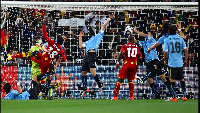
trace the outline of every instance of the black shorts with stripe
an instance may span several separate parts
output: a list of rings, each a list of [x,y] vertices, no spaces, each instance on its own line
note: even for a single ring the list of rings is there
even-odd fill
[[[158,69],[153,71],[151,70],[155,69],[154,65],[155,65],[160,61],[157,59],[156,59],[149,61],[146,65],[146,71],[148,75],[151,71],[151,73],[149,77],[150,78],[151,78],[164,74],[163,70],[162,69]]]
[[[90,71],[90,68],[96,68],[96,63],[97,57],[96,52],[87,52],[83,59],[82,70],[83,71]]]
[[[169,67],[169,74],[170,78],[178,80],[184,79],[183,72],[183,67]]]

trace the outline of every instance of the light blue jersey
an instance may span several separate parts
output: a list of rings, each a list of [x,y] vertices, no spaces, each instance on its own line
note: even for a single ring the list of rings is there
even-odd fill
[[[29,93],[27,92],[22,92],[22,94],[19,94],[17,90],[12,90],[3,98],[9,100],[11,99],[16,100],[29,100]]]
[[[158,39],[157,43],[164,44],[164,39],[168,38],[169,37],[169,33],[166,33],[166,35],[164,35]]]
[[[137,44],[140,46],[142,46],[145,54],[146,61],[148,62],[155,59],[159,59],[157,53],[156,48],[151,51],[150,50],[150,54],[147,54],[147,50],[153,45],[157,42],[156,41],[154,38],[147,35],[146,34],[147,41],[139,41],[138,39]]]
[[[86,47],[86,52],[89,50],[94,50],[96,53],[98,48],[100,44],[100,43],[103,38],[104,31],[101,31],[100,29],[100,31],[97,35],[93,36],[87,41],[84,43],[83,42],[83,47]]]
[[[181,67],[183,66],[182,49],[187,49],[186,45],[183,39],[183,37],[182,39],[179,35],[175,34],[176,35],[171,35],[167,38],[165,39],[164,44],[164,50],[163,50],[164,52],[168,51],[168,65],[171,67]]]

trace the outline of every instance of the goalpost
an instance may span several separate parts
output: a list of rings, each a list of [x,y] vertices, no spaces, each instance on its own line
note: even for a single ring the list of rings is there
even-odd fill
[[[96,18],[107,17],[109,12],[115,12],[118,17],[118,21],[121,25],[120,24],[121,28],[117,28],[115,24],[111,26],[115,21],[114,19],[107,28],[104,35],[109,38],[105,40],[103,39],[100,45],[101,45],[98,52],[98,56],[106,54],[99,62],[100,64],[97,68],[97,72],[100,76],[101,80],[106,83],[104,95],[98,95],[98,92],[96,98],[105,98],[110,99],[113,95],[114,85],[117,79],[117,72],[115,69],[114,61],[117,59],[112,58],[113,53],[119,52],[119,47],[121,47],[123,41],[126,41],[125,29],[124,28],[129,25],[130,26],[134,24],[143,26],[146,31],[148,26],[144,27],[142,23],[146,17],[150,18],[152,16],[151,21],[147,20],[147,24],[151,24],[162,25],[162,23],[159,19],[170,22],[170,21],[175,22],[179,21],[181,24],[181,29],[191,38],[187,40],[187,45],[189,48],[191,43],[199,40],[198,35],[198,30],[199,26],[197,25],[198,21],[198,8],[199,10],[198,2],[38,2],[16,1],[1,1],[1,31],[4,27],[5,32],[9,32],[9,28],[11,20],[10,18],[11,10],[17,8],[17,13],[12,13],[19,17],[22,13],[22,9],[32,9],[37,10],[36,12],[42,13],[41,10],[44,11],[44,17],[49,19],[51,24],[50,29],[58,35],[67,33],[69,37],[70,42],[67,49],[69,50],[68,55],[69,61],[61,64],[65,65],[64,69],[64,73],[73,74],[72,79],[65,81],[67,90],[70,90],[73,98],[79,98],[77,92],[79,91],[78,86],[81,82],[81,70],[80,66],[81,62],[81,55],[77,46],[77,42],[78,32],[84,24],[88,28],[92,23],[83,22],[89,11],[99,12],[97,11],[108,12],[108,13],[97,13]],[[192,96],[191,98],[198,98],[198,67],[197,62],[184,68],[185,78],[187,90],[187,95]],[[143,95],[147,94],[148,98],[152,98],[152,93],[147,83],[143,86],[138,84],[137,81],[134,81],[135,88],[134,91],[134,96],[136,99],[147,98]],[[19,80],[25,82],[30,74],[31,69],[28,67],[26,67],[23,73],[18,74]],[[125,98],[128,96],[127,81],[122,83],[122,89],[120,95],[121,98]],[[163,85],[159,77],[155,77],[159,86],[163,90],[162,98],[166,98],[166,93],[167,91]],[[138,67],[137,75],[142,76],[145,74],[145,67],[142,63]],[[91,85],[87,88],[94,88],[92,79],[89,78],[88,84]],[[19,40],[16,40],[17,45],[20,49],[20,43],[22,43],[21,37]],[[59,31],[54,28],[61,27],[65,30]],[[60,66],[57,70],[60,76],[62,72],[60,71],[61,67]],[[195,55],[198,59],[198,51],[194,50]],[[66,23],[63,26],[58,23],[59,21]],[[61,17],[56,20],[57,14]],[[29,26],[28,22],[24,22],[25,25]],[[92,37],[88,32],[87,37]],[[103,61],[105,61],[107,65],[103,65]],[[39,29],[36,25],[34,29]],[[167,17],[167,19],[163,19],[163,17]],[[191,32],[187,30],[191,28]],[[8,37],[7,44],[10,39]],[[74,65],[69,65],[70,62]],[[21,69],[20,65],[17,66]],[[92,98],[89,95],[88,98]],[[27,42],[30,46],[32,45]],[[22,51],[25,49],[23,47]],[[190,95],[191,91],[193,93]],[[68,97],[65,95],[66,99]],[[65,31],[66,26],[67,30]],[[74,26],[71,24],[75,24]],[[76,80],[76,76],[78,79]],[[141,17],[137,16],[140,15]]]

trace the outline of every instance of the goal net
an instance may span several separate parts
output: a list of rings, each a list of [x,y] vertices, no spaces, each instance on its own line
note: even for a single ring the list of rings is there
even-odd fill
[[[181,29],[185,36],[185,42],[188,48],[189,58],[189,62],[183,71],[185,79],[187,98],[194,99],[198,99],[198,48],[199,50],[198,41],[199,41],[198,34],[199,24],[198,17],[198,2],[126,2],[85,2],[87,3],[79,2],[26,2],[2,1],[1,10],[1,63],[2,67],[1,74],[1,80],[7,83],[10,83],[15,89],[17,85],[13,83],[12,78],[15,77],[19,80],[24,91],[28,90],[32,78],[31,74],[32,70],[32,65],[31,60],[24,58],[16,58],[11,60],[7,60],[6,54],[10,53],[11,55],[19,53],[23,53],[27,54],[30,49],[33,45],[33,36],[39,36],[44,44],[46,42],[42,36],[42,28],[43,18],[47,19],[47,33],[50,38],[56,40],[58,36],[64,35],[66,39],[63,45],[66,51],[67,57],[67,61],[60,64],[56,70],[56,76],[52,76],[52,85],[58,82],[62,83],[61,87],[52,92],[54,97],[73,98],[81,98],[80,94],[82,90],[81,66],[83,58],[85,54],[85,49],[79,49],[79,41],[78,39],[80,31],[84,31],[83,43],[91,37],[95,35],[107,19],[109,14],[114,13],[115,16],[106,27],[103,38],[97,52],[97,74],[102,82],[104,83],[104,91],[101,96],[98,92],[98,87],[94,79],[90,73],[87,74],[88,86],[89,92],[85,98],[110,99],[114,96],[114,91],[115,83],[117,82],[118,72],[115,67],[116,62],[122,45],[127,43],[127,36],[129,35],[127,31],[128,26],[132,27],[136,26],[138,30],[146,34],[150,31],[156,31],[156,41],[161,37],[160,35],[163,27],[163,23],[168,22],[169,24],[176,25],[178,21],[181,25]],[[137,99],[153,98],[153,94],[151,89],[147,82],[143,84],[139,84],[137,80],[134,80],[134,97]],[[164,99],[169,95],[168,90],[160,78],[161,77],[154,77],[153,79],[159,90],[160,90],[161,98]],[[145,59],[143,49],[141,46],[141,51],[143,55],[143,59],[138,61],[137,72],[137,76],[143,77],[146,73]],[[119,98],[125,99],[129,97],[129,91],[128,80],[124,80],[120,89]],[[163,58],[162,45],[157,48],[159,58]],[[179,88],[180,83],[176,82],[177,86],[177,93],[181,98],[182,94],[180,87]],[[134,34],[137,40],[146,41],[146,39],[141,37],[137,34]],[[5,92],[1,92],[1,97],[5,97]]]

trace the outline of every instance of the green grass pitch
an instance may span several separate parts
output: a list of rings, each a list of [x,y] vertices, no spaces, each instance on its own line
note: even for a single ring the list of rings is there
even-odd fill
[[[125,100],[104,100],[96,99],[98,100],[82,99],[64,99],[46,100],[40,99],[42,100],[7,100],[1,99],[1,113],[198,113],[198,99],[189,99],[186,101],[179,100],[175,102],[167,101],[166,101],[162,99],[152,99],[154,100],[145,99]]]

